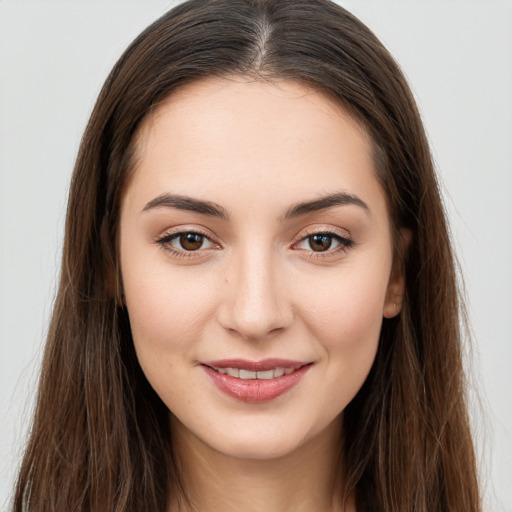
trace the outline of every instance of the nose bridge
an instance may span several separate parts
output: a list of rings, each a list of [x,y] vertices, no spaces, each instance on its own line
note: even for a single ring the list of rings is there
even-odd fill
[[[233,255],[228,274],[228,296],[224,306],[223,322],[224,327],[232,331],[236,331],[245,339],[259,339],[274,331],[281,329],[287,326],[291,318],[291,311],[283,287],[278,259],[269,246],[265,244],[256,244],[252,243],[239,248]]]

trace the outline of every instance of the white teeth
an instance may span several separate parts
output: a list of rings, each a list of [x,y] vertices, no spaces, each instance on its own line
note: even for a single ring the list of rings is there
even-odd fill
[[[278,377],[283,376],[285,372],[284,368],[276,368],[274,371],[274,377]]]
[[[239,376],[240,370],[236,368],[227,368],[226,370],[228,375],[232,376],[233,377],[239,378]]]
[[[243,369],[233,368],[216,368],[216,371],[222,374],[226,374],[233,377],[238,378],[245,380],[252,380],[256,379],[263,380],[268,380],[290,374],[294,372],[296,368],[276,368],[272,370],[260,371],[256,372]]]
[[[255,379],[256,379],[256,372],[244,370],[242,368],[239,373],[239,378],[244,380]]]

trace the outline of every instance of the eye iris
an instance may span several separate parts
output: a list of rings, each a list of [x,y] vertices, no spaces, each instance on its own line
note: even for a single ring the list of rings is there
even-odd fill
[[[200,249],[203,243],[204,237],[196,233],[184,233],[179,238],[180,245],[185,249],[190,251],[194,251]]]
[[[309,243],[312,250],[319,252],[326,251],[331,247],[332,243],[332,237],[328,235],[322,234],[317,234],[309,237]]]

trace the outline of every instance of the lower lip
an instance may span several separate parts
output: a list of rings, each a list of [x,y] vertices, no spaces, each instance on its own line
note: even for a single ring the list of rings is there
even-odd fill
[[[274,399],[288,391],[298,384],[307,371],[310,369],[311,365],[306,365],[289,374],[270,379],[254,379],[246,380],[219,373],[207,366],[202,366],[217,388],[229,396],[244,402],[257,403],[266,402]]]

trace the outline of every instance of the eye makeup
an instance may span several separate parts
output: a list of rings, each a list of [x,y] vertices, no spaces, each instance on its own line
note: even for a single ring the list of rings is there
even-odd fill
[[[195,228],[193,229],[180,229],[163,235],[155,239],[155,242],[164,250],[174,257],[181,258],[200,258],[214,250],[219,250],[223,248],[217,243],[213,241],[211,236],[203,231]],[[328,258],[336,256],[343,252],[346,252],[354,246],[354,241],[342,234],[333,230],[323,229],[310,229],[296,242],[293,243],[290,248],[295,251],[299,251],[313,258]]]

